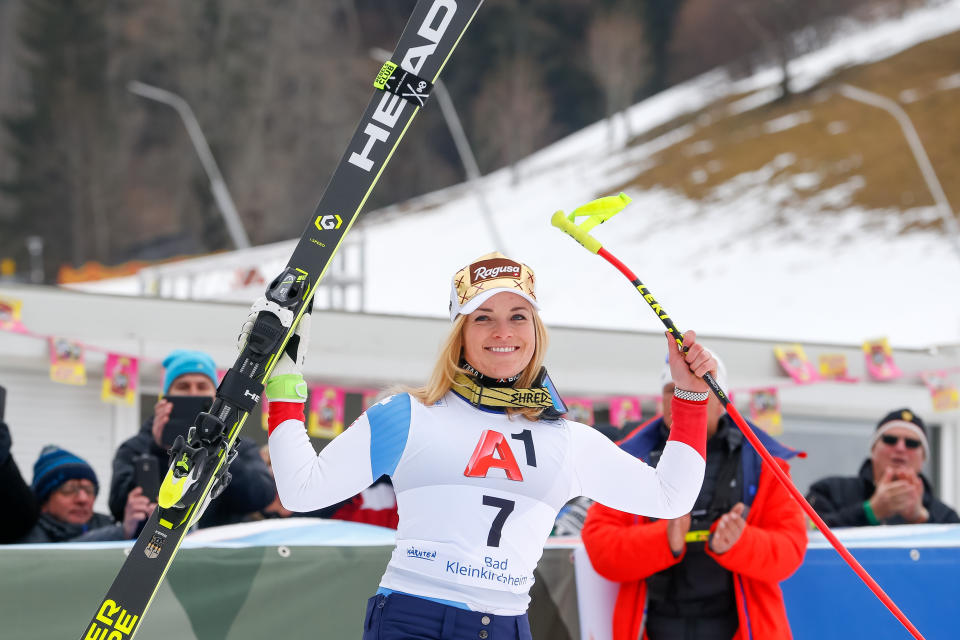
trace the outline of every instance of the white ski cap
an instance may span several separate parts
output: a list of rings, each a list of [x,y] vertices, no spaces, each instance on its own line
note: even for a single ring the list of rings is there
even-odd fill
[[[727,384],[727,371],[725,365],[719,356],[711,350],[711,355],[716,359],[718,366],[715,378],[720,387],[726,392],[728,391]],[[659,382],[659,390],[662,391],[668,384],[673,384],[673,380],[669,365],[669,361],[667,356],[665,356],[665,363],[660,373]]]
[[[474,311],[485,301],[497,293],[508,292],[517,294],[529,301],[535,310],[539,310],[535,293],[535,277],[532,269],[525,264],[512,260],[500,252],[492,252],[478,258],[456,272],[452,278],[449,307],[451,322],[459,315],[466,315]]]

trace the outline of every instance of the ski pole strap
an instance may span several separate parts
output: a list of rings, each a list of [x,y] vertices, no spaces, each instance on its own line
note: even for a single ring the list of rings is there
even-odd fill
[[[265,385],[253,379],[236,372],[232,367],[226,373],[217,390],[217,396],[246,412],[251,412],[258,404]]]
[[[375,78],[373,85],[376,89],[397,95],[419,107],[423,107],[433,87],[433,83],[412,73],[405,71],[392,61],[386,61]]]

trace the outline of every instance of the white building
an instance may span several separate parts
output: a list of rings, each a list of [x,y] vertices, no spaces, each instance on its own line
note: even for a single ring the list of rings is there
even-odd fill
[[[55,443],[82,456],[94,466],[104,488],[110,483],[112,454],[120,443],[135,433],[159,393],[162,357],[177,347],[209,351],[221,369],[229,368],[235,357],[234,341],[247,312],[247,304],[188,301],[93,294],[43,287],[0,285],[0,297],[21,300],[23,322],[33,336],[0,331],[0,386],[7,388],[6,419],[14,435],[13,455],[28,483],[32,476],[32,466],[44,444]],[[932,455],[927,471],[945,502],[956,506],[960,497],[960,476],[955,469],[960,456],[960,412],[934,413],[928,391],[913,373],[954,368],[960,363],[960,344],[929,351],[894,349],[895,360],[906,376],[896,382],[866,382],[861,345],[803,344],[812,362],[822,353],[845,353],[856,383],[821,383],[803,386],[792,385],[773,355],[774,342],[702,335],[702,341],[724,356],[736,405],[746,414],[750,388],[780,385],[785,443],[808,451],[809,457],[793,461],[793,477],[802,491],[811,481],[826,474],[854,474],[866,455],[870,435],[878,419],[893,409],[908,405],[931,425]],[[311,346],[305,373],[309,381],[355,388],[382,388],[399,383],[418,384],[426,379],[441,340],[450,324],[444,319],[317,310],[314,317]],[[616,395],[656,394],[666,339],[658,332],[636,332],[553,327],[546,364],[561,393],[601,398]],[[99,400],[103,366],[107,350],[141,357],[141,393],[134,407],[108,405]],[[85,342],[88,382],[82,388],[54,383],[49,380],[48,334]],[[264,439],[258,420],[249,420],[243,434]],[[106,512],[106,491],[100,491],[97,508]]]

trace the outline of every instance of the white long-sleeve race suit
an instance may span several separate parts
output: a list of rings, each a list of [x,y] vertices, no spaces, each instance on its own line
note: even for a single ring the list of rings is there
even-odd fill
[[[616,509],[658,518],[674,518],[689,512],[700,490],[704,472],[706,404],[674,399],[672,434],[656,469],[627,454],[590,426],[564,419],[534,422],[475,407],[451,392],[433,406],[425,406],[405,393],[395,395],[370,408],[354,424],[316,455],[301,419],[283,419],[282,403],[271,403],[270,453],[280,499],[286,508],[296,511],[311,511],[356,495],[384,473],[391,477],[397,497],[399,519],[396,546],[380,584],[381,588],[464,605],[469,609],[501,615],[520,615],[526,611],[535,568],[560,507],[581,494]]]

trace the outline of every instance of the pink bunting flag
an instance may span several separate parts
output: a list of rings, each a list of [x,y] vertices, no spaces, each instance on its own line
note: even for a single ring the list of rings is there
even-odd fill
[[[22,300],[0,297],[0,330],[18,333],[27,333],[27,328],[21,323],[21,318]]]
[[[776,387],[760,388],[750,390],[751,395],[750,406],[750,418],[755,425],[763,429],[770,435],[780,435],[782,431],[782,419],[778,395]]]
[[[858,382],[857,378],[850,376],[848,372],[848,367],[846,355],[841,353],[829,353],[819,355],[819,372],[822,379],[846,382]]]
[[[563,401],[566,405],[568,410],[565,417],[570,420],[593,426],[594,422],[594,408],[592,399],[585,397],[569,397],[563,396]]]
[[[892,351],[886,338],[864,341],[863,350],[865,355],[867,372],[873,379],[883,381],[892,380],[901,377],[902,373],[894,361]]]
[[[775,346],[774,352],[779,362],[786,373],[796,382],[802,384],[806,384],[817,381],[821,378],[813,365],[807,359],[805,352],[800,344],[783,344]]]
[[[960,409],[960,394],[956,384],[952,381],[947,373],[943,371],[929,371],[921,373],[921,378],[930,392],[932,403],[934,410],[940,412]]]
[[[610,422],[614,427],[621,427],[626,423],[632,421],[637,421],[641,419],[641,398],[634,396],[618,396],[610,398],[609,402]]]
[[[104,367],[103,379],[101,391],[101,398],[104,402],[116,404],[134,405],[136,394],[138,390],[138,360],[132,357],[115,353],[108,353]]]
[[[86,385],[86,375],[83,344],[65,338],[49,337],[50,379],[55,382],[73,385]]]
[[[321,385],[310,388],[310,412],[307,431],[309,436],[316,438],[332,439],[341,433],[344,428],[344,415],[345,393],[343,388]]]

